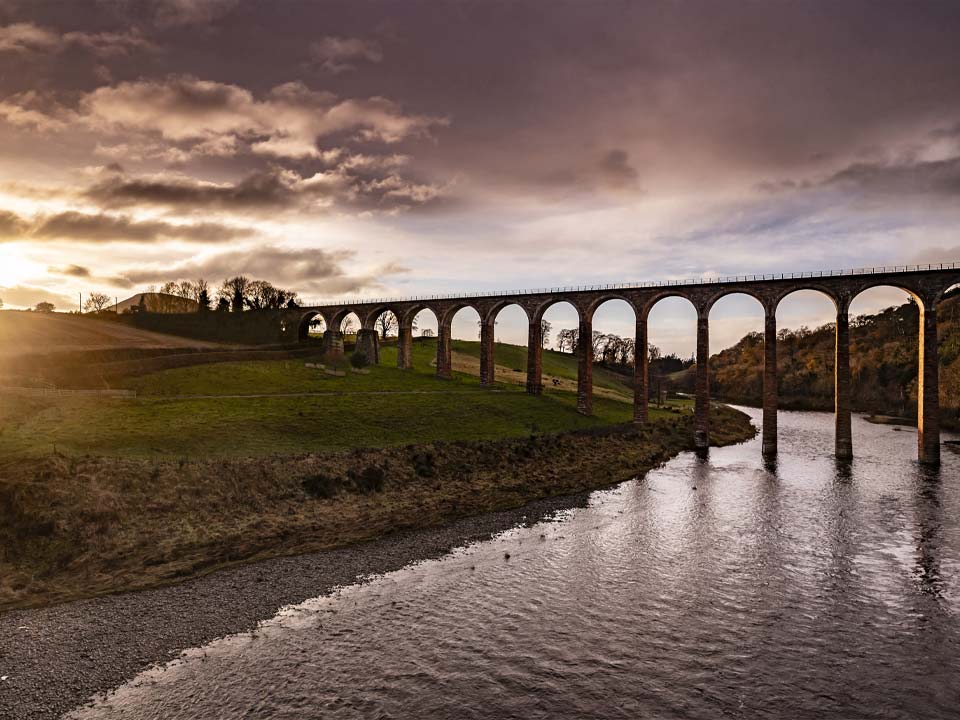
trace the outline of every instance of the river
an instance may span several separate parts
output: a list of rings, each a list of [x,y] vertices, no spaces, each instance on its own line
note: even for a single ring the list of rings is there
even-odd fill
[[[71,716],[77,718],[713,718],[958,718],[960,708],[960,454],[946,446],[939,473],[916,464],[916,431],[854,420],[855,462],[845,466],[832,459],[833,421],[830,414],[785,412],[780,415],[781,454],[775,467],[763,466],[758,440],[712,451],[705,462],[687,452],[640,479],[592,494],[589,506],[566,511],[551,521],[514,529],[493,539],[284,610],[253,633],[232,636],[187,652],[179,661],[151,671]]]

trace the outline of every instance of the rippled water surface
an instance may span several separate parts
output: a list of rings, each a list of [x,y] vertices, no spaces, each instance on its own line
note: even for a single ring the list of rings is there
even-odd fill
[[[184,660],[146,674],[78,716],[85,718],[582,718],[959,718],[960,710],[960,455],[944,447],[944,466],[934,475],[916,465],[916,431],[855,421],[856,461],[846,468],[832,460],[832,417],[824,414],[781,413],[781,456],[776,468],[764,469],[757,441],[716,451],[704,462],[685,454],[644,478],[592,496],[589,507],[568,511],[555,521],[518,529],[467,549],[286,610],[251,635],[234,636],[190,652]]]

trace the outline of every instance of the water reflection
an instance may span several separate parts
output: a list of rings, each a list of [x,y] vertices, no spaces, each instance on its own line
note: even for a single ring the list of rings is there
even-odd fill
[[[517,529],[471,548],[287,610],[253,634],[228,638],[192,652],[185,661],[148,674],[76,716],[83,718],[306,717],[467,718],[651,717],[664,718],[953,718],[960,703],[960,633],[956,587],[960,574],[960,457],[946,452],[941,472],[932,474],[914,461],[916,435],[855,420],[857,459],[838,465],[831,456],[833,426],[830,414],[781,413],[781,451],[774,467],[762,461],[758,441],[712,451],[707,459],[685,454],[644,478],[592,496],[589,506],[566,511],[555,521]]]
[[[942,597],[943,585],[940,566],[941,547],[940,549],[943,521],[941,497],[942,489],[942,469],[918,466],[919,470],[916,485],[918,501],[916,507],[916,567],[914,573],[917,585],[921,592],[927,593],[938,599]]]

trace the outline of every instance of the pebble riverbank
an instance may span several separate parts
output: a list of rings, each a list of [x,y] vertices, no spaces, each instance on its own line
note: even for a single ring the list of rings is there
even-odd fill
[[[313,554],[276,558],[228,569],[175,585],[132,593],[112,595],[43,608],[9,611],[0,615],[0,691],[0,718],[7,720],[44,720],[57,717],[82,705],[93,695],[115,688],[150,666],[176,658],[183,649],[199,646],[221,636],[252,630],[259,621],[272,617],[280,607],[316,597],[369,576],[394,571],[415,562],[440,557],[455,548],[484,539],[515,526],[547,519],[559,510],[585,505],[590,492],[536,501],[519,508],[458,520],[441,527],[399,532],[370,542]]]

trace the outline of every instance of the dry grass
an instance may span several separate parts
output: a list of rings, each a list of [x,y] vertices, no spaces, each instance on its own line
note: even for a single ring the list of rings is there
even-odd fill
[[[136,459],[50,456],[0,466],[0,609],[46,603],[173,582],[231,564],[274,555],[312,551],[355,542],[403,528],[431,526],[461,516],[518,506],[536,498],[596,488],[632,477],[690,446],[692,417],[685,414],[661,418],[646,428],[598,428],[569,434],[480,442],[456,442],[259,459],[154,462]],[[754,433],[746,416],[728,409],[716,411],[713,437],[721,444],[745,439]],[[319,475],[328,478],[333,496],[320,498],[304,491],[303,480]],[[383,487],[378,492],[362,479],[369,467],[382,471]]]

